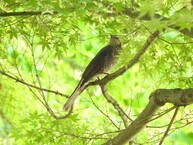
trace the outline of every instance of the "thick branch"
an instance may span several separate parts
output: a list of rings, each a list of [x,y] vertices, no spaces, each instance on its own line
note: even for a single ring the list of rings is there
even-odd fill
[[[184,90],[182,89],[176,88],[178,89],[159,89],[154,92],[151,96],[157,96],[157,100],[156,98],[157,103],[162,104],[160,105],[167,103],[171,103],[175,105],[176,106],[185,106],[193,103],[193,88],[185,89]]]
[[[105,143],[104,145],[120,145],[124,144],[128,141],[130,140],[138,133],[144,128],[147,123],[153,116],[160,107],[160,106],[157,105],[154,100],[154,97],[151,97],[149,102],[145,109],[143,111],[138,117],[138,118],[131,123],[128,127],[117,136],[114,138]]]
[[[142,130],[151,119],[158,109],[166,103],[171,103],[177,106],[181,106],[188,105],[193,103],[193,88],[189,88],[191,89],[183,89],[185,90],[179,89],[159,89],[154,92],[150,95],[150,100],[148,104],[141,114],[139,115],[135,121],[134,121],[124,130],[117,136],[110,140],[105,143],[104,145],[122,145],[129,141],[130,140],[138,133]]]

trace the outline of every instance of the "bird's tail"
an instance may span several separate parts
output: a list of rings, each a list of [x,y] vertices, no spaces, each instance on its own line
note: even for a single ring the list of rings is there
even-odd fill
[[[81,83],[83,82],[80,82],[75,89],[71,95],[68,99],[66,103],[64,104],[63,109],[67,111],[71,109],[77,96],[84,90],[85,85],[83,84]]]

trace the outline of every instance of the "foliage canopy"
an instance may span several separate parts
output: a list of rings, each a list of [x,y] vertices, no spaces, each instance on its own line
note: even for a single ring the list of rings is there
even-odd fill
[[[193,36],[193,2],[189,0],[169,0],[165,1],[153,0],[141,1],[107,0],[58,0],[54,1],[40,0],[19,0],[15,1],[9,0],[0,1],[0,22],[1,26],[0,31],[0,117],[0,142],[7,144],[11,143],[23,145],[28,144],[75,144],[79,145],[92,144],[101,144],[117,135],[122,130],[125,128],[123,120],[111,104],[107,102],[102,94],[99,86],[91,86],[80,95],[74,107],[74,112],[66,119],[59,118],[67,113],[62,110],[63,104],[76,86],[81,76],[81,73],[89,62],[101,48],[108,43],[109,34],[118,34],[123,44],[123,51],[120,56],[119,62],[111,73],[122,67],[127,68],[130,61],[141,49],[146,41],[155,31],[159,31],[159,35],[135,64],[121,75],[107,84],[108,91],[130,118],[135,119],[145,107],[149,100],[149,95],[155,90],[159,88],[189,88],[193,87],[193,62],[192,58]],[[165,141],[165,144],[188,144],[192,143],[193,139],[192,123],[193,119],[193,110],[191,105],[181,108]],[[173,112],[169,112],[150,123],[132,142],[135,144],[153,144],[158,143],[171,119]],[[157,116],[173,106],[170,103],[157,112]]]

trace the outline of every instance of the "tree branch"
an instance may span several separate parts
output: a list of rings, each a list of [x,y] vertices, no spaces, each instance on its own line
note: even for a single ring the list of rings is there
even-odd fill
[[[47,15],[54,14],[58,14],[58,12],[56,11],[49,11],[45,12],[37,11],[24,11],[22,12],[12,12],[4,13],[0,13],[0,17],[4,17],[17,16],[33,16],[36,15],[34,16],[41,15]]]
[[[111,118],[109,115],[102,111],[104,110],[100,109],[100,107],[98,107],[90,95],[90,98],[93,104],[104,116],[108,118],[111,123],[119,130],[121,129],[116,125],[116,124]]]
[[[146,107],[142,112],[137,118],[137,119],[132,122],[129,126],[115,137],[112,139],[107,141],[104,145],[122,145],[129,141],[130,140],[138,133],[142,130],[151,119],[158,109],[166,103],[171,103],[175,105],[176,106],[181,106],[188,105],[193,103],[193,88],[188,88],[190,89],[183,89],[185,90],[179,89],[159,89],[154,92],[150,95],[150,100]]]
[[[103,85],[101,85],[101,89],[103,94],[108,102],[112,104],[115,109],[116,109],[123,121],[125,128],[128,126],[128,121],[127,123],[128,118],[131,122],[133,120],[130,118],[129,117],[123,110],[120,106],[116,100],[109,95],[105,86]]]
[[[132,8],[125,7],[124,9],[123,7],[123,11],[118,14],[114,13],[107,13],[108,16],[114,16],[112,17],[118,16],[122,14],[124,14],[130,17],[135,19],[148,21],[152,19],[152,17],[151,16],[147,14],[142,16],[140,14],[142,13],[139,11],[135,10]],[[178,31],[190,37],[193,37],[193,27],[190,29],[182,29],[178,26],[176,25],[178,24],[172,24],[167,26]],[[155,18],[160,20],[160,22],[163,21],[168,21],[171,19],[166,17],[165,17],[155,13],[154,15],[154,19]],[[108,7],[110,6],[111,8],[112,3],[107,2],[103,2],[103,6],[104,4],[107,8]],[[181,10],[186,8],[187,7],[183,7],[183,8],[177,11],[178,12],[182,11]]]
[[[11,79],[16,81],[17,82],[18,82],[27,86],[31,88],[33,88],[47,92],[62,96],[66,97],[67,99],[68,97],[68,95],[61,93],[60,92],[48,89],[42,88],[39,87],[28,83],[23,80],[13,76],[1,70],[0,69],[0,73],[5,76],[6,76]]]
[[[140,16],[140,12],[139,11],[135,11],[134,9],[129,8],[125,8],[123,11],[124,14],[132,18],[133,18],[141,20],[147,20],[145,21],[150,20],[151,20],[151,17],[148,15],[147,14],[141,17],[138,16]],[[174,24],[167,26],[169,27],[176,30],[181,32],[182,33],[190,37],[193,37],[193,28],[189,29],[191,30],[187,29],[180,29],[180,27]],[[164,17],[158,14],[154,14],[154,18],[160,19],[160,21],[165,21],[170,19],[165,17]]]
[[[180,107],[176,107],[174,114],[167,128],[167,129],[164,134],[162,138],[159,143],[159,145],[163,145],[162,144],[164,140],[168,134],[169,131],[171,127],[178,112],[179,108]]]

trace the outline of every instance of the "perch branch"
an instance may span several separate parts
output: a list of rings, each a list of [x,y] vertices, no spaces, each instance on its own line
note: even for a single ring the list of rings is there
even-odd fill
[[[148,49],[153,42],[157,39],[159,35],[159,31],[157,30],[153,32],[147,39],[143,46],[138,52],[131,60],[128,64],[127,66],[124,66],[120,68],[120,69],[115,72],[104,77],[103,79],[99,80],[98,80],[94,82],[89,83],[88,85],[92,85],[105,84],[110,81],[116,78],[124,73],[139,61],[142,56]]]

